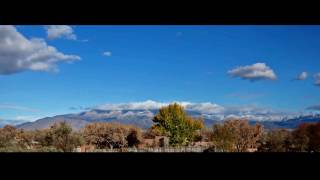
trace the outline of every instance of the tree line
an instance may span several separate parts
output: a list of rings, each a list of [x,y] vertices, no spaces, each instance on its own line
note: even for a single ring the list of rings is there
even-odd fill
[[[57,123],[46,129],[28,131],[8,125],[0,129],[0,152],[72,152],[76,148],[83,145],[88,145],[93,146],[98,149],[111,149],[115,148],[119,149],[131,147],[139,148],[145,139],[155,138],[157,136],[163,136],[168,137],[170,146],[192,146],[196,142],[206,142],[210,145],[206,152],[247,152],[253,149],[259,152],[320,152],[320,123],[305,123],[292,130],[281,129],[265,130],[262,125],[258,124],[250,125],[248,120],[235,118],[222,121],[209,128],[204,126],[204,121],[200,118],[194,118],[186,114],[185,109],[180,105],[175,103],[161,108],[157,114],[153,118],[153,126],[146,130],[134,126],[111,122],[97,122],[88,124],[79,131],[74,131],[70,125],[66,122]]]

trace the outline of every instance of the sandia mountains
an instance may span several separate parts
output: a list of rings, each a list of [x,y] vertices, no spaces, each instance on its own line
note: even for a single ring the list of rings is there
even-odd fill
[[[135,125],[142,128],[148,128],[153,124],[152,119],[154,115],[159,111],[157,110],[147,110],[143,109],[139,110],[98,110],[97,109],[88,111],[75,114],[71,114],[59,115],[56,116],[43,118],[32,122],[23,123],[16,126],[18,128],[22,128],[27,130],[40,129],[46,128],[52,125],[57,122],[65,121],[71,125],[74,129],[78,130],[85,126],[86,124],[94,122],[117,122],[125,124],[130,124]],[[276,121],[262,120],[249,119],[250,123],[254,123],[258,122],[262,124],[265,128],[269,129],[276,128],[282,128],[291,129],[296,127],[300,124],[306,122],[320,122],[320,115],[308,115],[304,116],[298,116],[293,118],[287,119],[289,118]],[[212,126],[213,124],[221,122],[221,117],[206,115],[200,113],[196,111],[187,111],[187,113],[195,117],[199,117],[200,116],[204,118],[206,127]]]

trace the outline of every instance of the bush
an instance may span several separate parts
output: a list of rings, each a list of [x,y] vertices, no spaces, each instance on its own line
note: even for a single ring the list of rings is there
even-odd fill
[[[106,123],[98,122],[100,123],[96,123],[88,124],[82,131],[84,138],[87,144],[95,145],[96,147],[100,149],[109,148],[121,148],[129,146],[135,146],[139,144],[142,139],[141,138],[141,130],[135,127],[121,124],[117,123]]]
[[[129,133],[126,138],[128,145],[128,147],[137,147],[142,141],[142,134],[140,129],[136,128],[131,128],[129,131]]]
[[[246,152],[249,148],[256,147],[258,146],[258,142],[260,139],[263,133],[263,129],[261,125],[257,124],[253,126],[249,125],[248,120],[244,119],[226,119],[223,124],[217,124],[213,126],[213,143],[216,147],[216,148],[220,150],[229,152],[231,151],[242,152]]]
[[[0,128],[0,148],[5,148],[11,146],[13,146],[15,142],[15,138],[17,133],[17,129],[15,127],[8,125],[7,125],[2,128]]]

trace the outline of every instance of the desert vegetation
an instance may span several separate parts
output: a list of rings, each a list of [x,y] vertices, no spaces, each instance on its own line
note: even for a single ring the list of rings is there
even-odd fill
[[[130,125],[107,122],[98,122],[89,124],[78,131],[73,130],[67,122],[63,122],[53,125],[49,128],[45,129],[28,131],[8,125],[0,129],[0,152],[76,152],[94,152],[94,150],[109,149],[125,150],[129,148],[162,147],[188,147],[203,146],[206,148],[205,152],[320,152],[320,123],[305,123],[292,130],[282,129],[265,130],[261,124],[249,124],[248,120],[235,118],[227,119],[210,127],[205,127],[202,119],[197,119],[187,115],[183,107],[178,104],[171,104],[165,107],[162,107],[153,119],[153,126],[148,129],[143,129]]]

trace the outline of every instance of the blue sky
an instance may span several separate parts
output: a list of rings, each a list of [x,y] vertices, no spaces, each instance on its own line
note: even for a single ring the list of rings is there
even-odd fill
[[[178,101],[201,102],[210,102],[226,106],[239,105],[253,105],[275,109],[295,111],[304,111],[307,107],[318,104],[320,99],[320,87],[314,84],[315,80],[313,76],[320,71],[320,26],[82,26],[78,25],[63,29],[49,39],[48,31],[49,27],[37,26],[16,26],[16,31],[26,39],[41,38],[49,46],[55,47],[57,51],[66,55],[78,56],[81,60],[74,60],[70,63],[61,61],[54,63],[58,71],[28,66],[18,70],[14,69],[12,73],[0,73],[0,119],[35,118],[75,112],[71,107],[91,107],[101,104],[145,101],[149,99],[162,102]],[[265,78],[254,81],[240,78],[241,75],[231,76],[228,72],[235,68],[254,65],[256,63],[264,63],[277,76],[276,80]],[[292,80],[303,72],[308,72],[308,77],[303,80]],[[8,60],[8,57],[0,54],[0,61]],[[6,44],[2,46],[0,40],[0,53],[2,48],[6,48]],[[11,29],[7,33],[0,38],[5,38]]]

